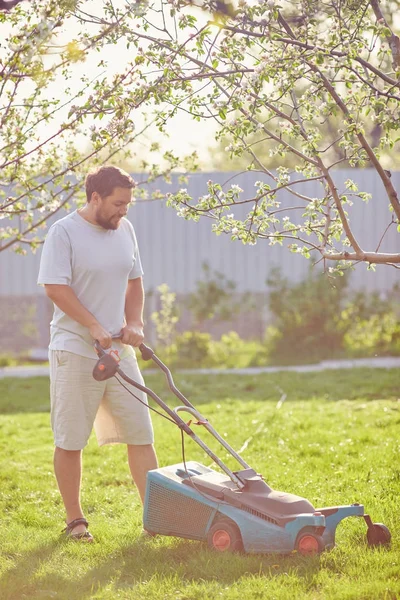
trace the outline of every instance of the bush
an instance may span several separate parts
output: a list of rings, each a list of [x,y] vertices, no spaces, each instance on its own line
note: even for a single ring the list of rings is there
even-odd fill
[[[242,368],[272,364],[294,364],[316,362],[326,359],[349,357],[353,358],[380,355],[400,355],[400,321],[398,312],[400,304],[400,288],[396,287],[384,298],[378,293],[366,294],[362,292],[348,294],[348,274],[332,280],[322,273],[315,270],[310,271],[306,279],[298,283],[290,283],[275,269],[268,281],[270,285],[269,306],[274,321],[267,330],[264,343],[253,340],[243,340],[233,331],[223,335],[219,340],[213,340],[210,334],[196,331],[186,331],[178,336],[175,331],[176,319],[169,321],[173,327],[171,331],[172,343],[165,345],[165,337],[159,336],[155,353],[171,368]],[[141,363],[144,368],[153,367],[153,363]],[[173,306],[174,297],[169,304]]]
[[[228,320],[232,318],[239,312],[242,307],[240,301],[234,301],[234,294],[237,285],[233,281],[229,280],[220,272],[211,270],[207,262],[203,262],[202,266],[204,279],[196,282],[196,291],[190,294],[186,302],[186,304],[193,316],[196,325],[199,326],[209,319],[214,319],[218,322]]]
[[[271,289],[269,297],[269,307],[273,317],[273,325],[267,329],[266,342],[268,353],[275,364],[283,364],[316,361],[340,354],[343,348],[343,332],[339,326],[348,280],[347,275],[335,279],[333,283],[321,272],[310,270],[306,279],[298,283],[290,284],[287,279],[282,277],[278,270],[273,270],[268,280]]]
[[[221,368],[244,368],[265,365],[267,362],[266,346],[257,341],[249,340],[242,340],[236,332],[231,331],[230,333],[222,335],[220,341],[212,341],[210,345],[210,354],[213,364]]]
[[[220,340],[213,340],[209,333],[187,331],[177,336],[176,341],[168,347],[160,347],[155,349],[157,356],[171,368],[191,369],[202,368],[242,368],[265,365],[267,358],[265,345],[257,341],[241,339],[235,331],[222,335]],[[150,362],[144,362],[139,359],[141,368],[150,368],[155,366]]]
[[[396,316],[393,312],[389,312],[383,315],[373,315],[367,319],[355,318],[344,335],[344,347],[348,356],[353,357],[368,357],[378,355],[400,355],[400,323]]]
[[[0,356],[0,367],[16,366],[18,363],[17,359],[11,354],[5,353],[1,353]]]
[[[210,366],[209,353],[210,353],[211,335],[207,333],[203,333],[194,331],[186,331],[176,337],[174,345],[176,348],[176,363],[182,368],[200,368],[204,366]]]
[[[395,309],[399,306],[398,298],[399,289],[396,285],[385,299],[379,293],[366,294],[362,292],[353,293],[350,297],[347,291],[348,275],[334,279],[334,286],[326,275],[320,272],[309,272],[308,277],[300,283],[290,284],[275,270],[268,281],[271,287],[269,306],[274,318],[273,324],[267,329],[266,339],[267,351],[271,361],[276,364],[304,363],[338,357],[365,357],[377,355],[400,355],[400,321]]]

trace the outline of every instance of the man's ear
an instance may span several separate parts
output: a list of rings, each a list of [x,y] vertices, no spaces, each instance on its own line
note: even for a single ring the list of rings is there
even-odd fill
[[[92,192],[91,199],[90,203],[94,205],[95,206],[99,206],[101,199],[101,197],[98,192]]]

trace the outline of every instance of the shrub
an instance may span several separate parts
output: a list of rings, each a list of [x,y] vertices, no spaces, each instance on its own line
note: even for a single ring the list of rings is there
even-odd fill
[[[210,366],[210,361],[209,356],[211,340],[211,335],[207,333],[203,333],[195,331],[186,331],[176,337],[174,345],[176,348],[176,362],[178,367],[185,368],[200,368],[204,366]]]
[[[383,315],[373,315],[367,319],[363,319],[357,318],[353,320],[348,330],[344,335],[344,346],[347,355],[354,357],[367,357],[377,355],[400,355],[400,323],[393,311]]]
[[[17,359],[11,354],[5,353],[1,353],[0,356],[0,367],[16,366],[18,363]]]
[[[267,358],[265,345],[257,341],[241,339],[236,332],[230,332],[221,336],[220,340],[213,340],[208,333],[187,331],[177,336],[176,341],[168,347],[160,347],[155,349],[156,355],[171,368],[186,368],[190,369],[201,368],[242,368],[265,365]],[[155,366],[150,362],[145,363],[139,359],[141,368],[150,368]]]
[[[151,319],[155,325],[158,344],[165,347],[172,344],[176,334],[176,325],[178,321],[178,311],[175,302],[176,294],[170,291],[168,285],[165,283],[157,287],[160,294],[160,310],[151,314]]]
[[[267,361],[266,346],[257,341],[253,340],[242,340],[236,332],[232,331],[227,334],[222,335],[220,340],[211,342],[209,351],[212,363],[221,368],[243,368],[255,366],[265,365]]]
[[[196,326],[199,327],[207,321],[212,319],[217,322],[229,321],[242,312],[242,313],[251,308],[252,304],[249,300],[249,294],[238,294],[236,291],[236,283],[226,278],[223,273],[211,270],[207,262],[202,263],[203,277],[205,278],[196,282],[196,290],[187,296],[186,305],[191,312]]]
[[[266,342],[268,353],[274,363],[282,364],[309,361],[318,361],[341,352],[343,347],[343,332],[339,326],[342,310],[345,300],[345,293],[348,283],[348,276],[338,277],[332,282],[324,273],[310,270],[305,280],[291,285],[275,268],[267,282],[270,286],[269,307],[273,317],[273,325],[267,329]]]
[[[275,270],[268,281],[271,287],[269,306],[273,316],[273,324],[267,329],[266,338],[267,351],[272,363],[282,364],[310,362],[336,357],[366,357],[376,355],[400,354],[400,322],[397,313],[399,289],[396,285],[385,297],[376,292],[367,294],[361,291],[354,293],[350,296],[347,290],[348,275],[333,280],[334,286],[326,275],[320,272],[309,272],[307,278],[299,283],[291,284]]]

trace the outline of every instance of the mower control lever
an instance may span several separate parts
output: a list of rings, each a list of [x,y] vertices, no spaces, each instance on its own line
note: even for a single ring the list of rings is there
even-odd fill
[[[246,469],[250,468],[249,464],[245,462],[243,458],[227,443],[225,439],[220,436],[219,434],[205,417],[198,411],[192,406],[178,406],[173,409],[175,413],[183,412],[187,412],[193,416],[198,420],[198,424],[203,425],[206,429],[227,451],[238,461],[240,465]]]
[[[193,416],[197,419],[199,423],[204,425],[209,424],[208,420],[199,412],[195,409],[187,406],[178,406],[173,409],[175,413],[182,412],[182,411],[190,413]]]

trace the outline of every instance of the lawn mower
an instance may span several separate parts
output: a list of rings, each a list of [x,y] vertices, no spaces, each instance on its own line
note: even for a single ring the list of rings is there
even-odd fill
[[[170,370],[155,354],[152,349],[143,344],[138,347],[144,360],[151,360],[164,372],[171,390],[183,404],[172,409],[152,390],[128,377],[119,366],[119,359],[115,352],[108,353],[96,341],[95,346],[99,358],[92,373],[96,380],[104,380],[118,375],[129,384],[147,394],[181,430],[183,455],[183,463],[159,468],[148,472],[143,522],[145,530],[149,533],[206,541],[210,547],[218,551],[243,551],[247,553],[289,553],[296,551],[302,554],[315,554],[334,547],[336,527],[345,518],[351,516],[363,517],[367,525],[367,540],[370,545],[389,545],[391,538],[390,530],[382,523],[373,523],[361,504],[316,508],[306,499],[289,493],[273,490],[263,479],[216,431],[206,419],[175,386]],[[240,465],[240,470],[231,471],[194,431],[192,425],[204,427]],[[194,461],[186,461],[184,454],[184,433],[196,442],[221,470],[217,471]],[[192,418],[187,422],[179,415],[185,412]]]

